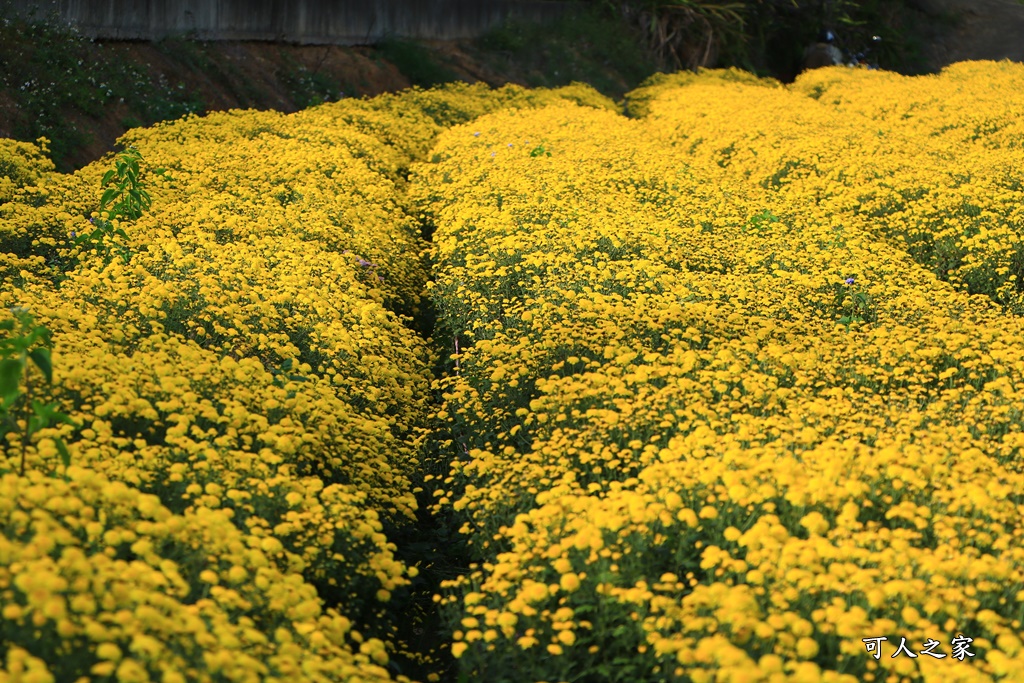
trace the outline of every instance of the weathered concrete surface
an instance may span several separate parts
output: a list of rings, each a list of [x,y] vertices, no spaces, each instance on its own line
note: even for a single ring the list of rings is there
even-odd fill
[[[14,10],[23,13],[35,10],[38,15],[54,15],[86,36],[99,39],[157,40],[172,35],[186,35],[201,40],[243,40],[274,41],[309,45],[324,44],[347,45],[373,44],[387,37],[438,40],[473,38],[513,16],[545,21],[579,7],[579,3],[559,0],[10,0]]]
[[[969,60],[1001,60],[1006,59],[1024,62],[1024,6],[1010,0],[917,0],[912,3],[938,27],[925,49],[925,57],[930,66],[936,70],[955,62]]]

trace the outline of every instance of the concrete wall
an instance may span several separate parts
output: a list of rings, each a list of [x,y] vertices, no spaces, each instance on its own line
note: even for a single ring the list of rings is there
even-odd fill
[[[576,2],[545,0],[6,0],[15,11],[24,14],[34,11],[36,16],[55,16],[60,22],[70,24],[88,38],[158,40],[169,35],[187,35],[202,40],[245,40],[278,41],[302,44],[372,44],[386,37],[418,39],[452,39],[473,37],[500,23],[509,15],[544,21],[581,6]]]

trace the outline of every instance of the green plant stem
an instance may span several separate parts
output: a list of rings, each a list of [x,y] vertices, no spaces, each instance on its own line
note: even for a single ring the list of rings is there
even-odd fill
[[[24,476],[26,467],[26,455],[28,443],[30,435],[30,417],[26,414],[24,429],[21,436],[21,454],[19,476]],[[26,385],[25,398],[31,405],[32,393],[32,385],[31,378],[26,362],[26,368],[25,379]]]

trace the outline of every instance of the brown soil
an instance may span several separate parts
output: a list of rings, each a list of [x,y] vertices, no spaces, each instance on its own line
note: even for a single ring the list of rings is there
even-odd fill
[[[353,90],[344,96],[374,95],[407,87],[411,84],[392,64],[372,58],[373,49],[368,47],[300,46],[253,42],[221,42],[203,44],[201,54],[193,61],[173,58],[157,44],[142,42],[108,42],[103,45],[116,59],[129,61],[145,67],[153,81],[164,80],[173,87],[180,83],[197,95],[209,111],[236,109],[273,109],[290,113],[299,109],[283,76],[301,65],[311,72],[322,73],[338,83],[351,83]],[[74,122],[93,132],[93,141],[69,159],[76,168],[98,158],[112,149],[113,141],[126,131],[122,121],[129,112],[122,106],[113,108],[100,120],[89,118]]]
[[[925,49],[925,56],[930,66],[936,70],[951,63],[968,60],[1001,60],[1024,61],[1024,5],[1010,0],[917,0],[916,5],[933,21],[936,28]]]

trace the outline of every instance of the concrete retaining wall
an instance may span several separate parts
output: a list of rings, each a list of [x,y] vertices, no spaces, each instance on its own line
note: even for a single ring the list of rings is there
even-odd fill
[[[386,37],[417,39],[454,39],[475,37],[512,16],[544,21],[581,7],[582,3],[550,0],[7,0],[14,11],[24,14],[34,12],[37,17],[49,16],[74,27],[84,36],[105,39],[156,40],[172,35],[187,36],[201,40],[243,40],[276,41],[300,44],[373,44]]]

